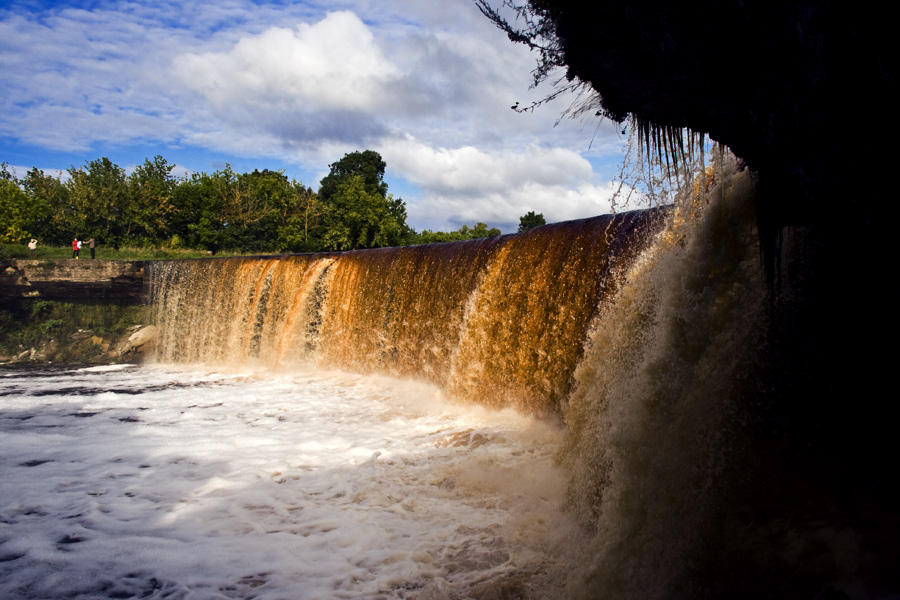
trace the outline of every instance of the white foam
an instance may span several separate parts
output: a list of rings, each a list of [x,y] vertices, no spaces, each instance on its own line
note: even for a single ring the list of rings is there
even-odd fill
[[[337,373],[266,376],[147,368],[82,369],[68,375],[5,377],[0,387],[0,591],[0,597],[51,598],[161,597],[174,598],[373,598],[454,597],[479,584],[514,580],[535,597],[546,596],[565,560],[564,548],[576,533],[559,509],[564,482],[551,459],[561,439],[561,431],[517,414],[449,405],[431,386]]]

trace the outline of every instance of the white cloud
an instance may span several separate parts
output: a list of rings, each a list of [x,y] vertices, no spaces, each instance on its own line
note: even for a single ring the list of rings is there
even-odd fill
[[[515,231],[521,216],[531,210],[543,214],[548,222],[557,222],[604,214],[611,212],[611,200],[616,187],[613,183],[597,184],[585,182],[574,188],[561,185],[530,183],[513,186],[505,192],[479,192],[469,196],[449,194],[426,194],[422,200],[408,203],[407,208],[410,222],[430,230],[455,230],[463,224],[473,224],[480,221],[499,228],[506,232]]]
[[[589,162],[571,150],[559,148],[545,148],[532,144],[521,150],[484,151],[469,145],[452,149],[438,147],[433,148],[409,139],[388,147],[384,152],[395,165],[403,171],[406,177],[421,187],[448,192],[469,193],[478,190],[486,192],[502,192],[510,187],[510,181],[556,184],[574,183],[591,177],[592,171]]]
[[[125,144],[137,141],[168,142],[177,137],[179,111],[172,112],[170,88],[163,75],[167,52],[187,35],[182,31],[147,28],[128,14],[100,10],[93,12],[69,8],[36,16],[16,14],[0,21],[0,37],[7,43],[0,51],[0,69],[4,74],[5,93],[0,99],[0,134],[53,150],[85,151],[97,142]]]
[[[455,229],[462,225],[482,221],[508,231],[517,225],[519,217],[530,210],[543,213],[549,223],[608,213],[611,209],[610,199],[615,190],[613,184],[593,182],[594,174],[588,161],[571,150],[530,145],[522,151],[511,149],[487,152],[470,146],[455,148],[432,148],[408,139],[393,144],[381,150],[387,162],[401,172],[406,179],[422,190],[422,197],[408,204],[410,220],[426,229]]]
[[[283,110],[316,111],[370,111],[384,108],[391,100],[390,87],[399,75],[397,69],[385,59],[371,32],[355,14],[346,11],[330,13],[319,22],[312,24],[301,23],[294,29],[273,27],[260,34],[242,38],[230,51],[223,53],[188,53],[177,59],[174,69],[184,85],[202,96],[216,108],[228,110],[232,106],[273,106]]]

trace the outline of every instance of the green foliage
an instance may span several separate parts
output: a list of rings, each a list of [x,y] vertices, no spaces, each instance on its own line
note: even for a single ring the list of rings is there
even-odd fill
[[[314,229],[322,212],[314,192],[296,180],[290,180],[280,171],[256,170],[251,173],[237,174],[228,166],[212,174],[200,173],[182,181],[172,192],[172,204],[175,215],[170,229],[182,244],[190,247],[204,248],[214,253],[221,251],[266,253],[274,251],[310,251],[316,249],[312,241]]]
[[[285,252],[311,252],[320,249],[320,242],[314,238],[318,232],[324,212],[324,206],[315,192],[310,188],[306,188],[300,183],[292,182],[292,193],[287,198],[285,203],[279,206],[278,217],[277,241],[276,246],[278,251]]]
[[[106,336],[123,336],[128,327],[141,323],[146,319],[146,308],[142,306],[120,306],[112,304],[96,304],[39,300],[25,301],[12,301],[0,308],[0,352],[14,354],[30,348],[46,347],[54,342],[67,343],[80,330],[88,330],[95,335]],[[75,354],[62,354],[55,357],[59,359],[81,361],[92,357],[96,352],[82,352]]]
[[[225,215],[229,237],[229,247],[258,252],[270,251],[276,247],[277,231],[282,215],[288,213],[293,195],[293,187],[283,172],[266,170],[260,171],[255,169],[253,173],[238,175],[230,200],[226,205]]]
[[[20,243],[29,239],[32,234],[27,228],[31,222],[31,217],[28,197],[18,186],[14,181],[3,178],[0,182],[0,242],[7,242]]]
[[[347,154],[339,161],[331,165],[331,171],[322,181],[319,192],[322,208],[321,246],[326,250],[347,250],[401,245],[410,241],[414,234],[406,223],[406,210],[403,201],[387,193],[388,186],[383,180],[386,164],[377,152],[367,150]]]
[[[330,172],[320,183],[319,195],[323,201],[328,202],[336,194],[341,183],[351,176],[362,176],[365,190],[369,194],[376,194],[382,197],[387,197],[388,186],[383,180],[386,168],[386,164],[379,153],[369,150],[348,153],[340,160],[330,165]]]
[[[167,249],[172,250],[177,250],[183,248],[184,244],[182,238],[176,233],[164,244]]]
[[[70,178],[66,185],[69,191],[69,201],[73,209],[69,214],[68,227],[70,237],[74,236],[80,239],[94,237],[115,248],[125,243],[136,226],[130,218],[130,208],[128,188],[124,170],[105,157],[88,162],[83,168],[72,167],[68,170]]]
[[[322,236],[324,248],[328,250],[349,250],[361,248],[371,248],[398,245],[402,242],[404,222],[400,223],[391,209],[393,198],[388,199],[377,193],[369,193],[364,177],[360,175],[350,175],[339,184],[336,191],[326,206],[323,235]]]
[[[459,232],[470,239],[498,236],[502,232],[497,228],[488,228],[487,224],[479,221],[472,229],[468,228],[468,226],[464,225],[460,228]]]
[[[424,230],[416,236],[416,243],[424,244],[460,241],[497,236],[501,235],[501,231],[497,228],[488,228],[487,224],[479,221],[474,227],[470,227],[463,225],[458,231],[448,232]]]
[[[26,243],[31,237],[39,234],[38,229],[42,220],[46,218],[47,211],[40,200],[33,199],[22,189],[20,181],[8,170],[8,166],[5,162],[0,164],[0,242],[13,243]]]
[[[219,171],[211,176],[205,173],[195,173],[181,182],[172,192],[172,201],[175,211],[172,228],[185,240],[189,247],[202,248],[215,252],[222,246],[219,233],[222,228],[222,219],[224,199],[221,193],[222,183],[216,184],[217,179],[228,178]]]
[[[172,202],[172,194],[178,181],[170,174],[173,168],[162,156],[156,155],[153,160],[146,159],[142,165],[137,167],[128,179],[127,185],[129,198],[128,217],[131,222],[129,241],[139,239],[149,243],[169,237],[176,209]]]
[[[530,211],[521,217],[520,218],[520,223],[518,229],[519,233],[526,231],[535,227],[541,226],[547,224],[542,213],[535,213],[534,211]]]
[[[183,177],[172,176],[173,167],[160,155],[145,160],[129,175],[106,156],[69,169],[66,182],[33,167],[21,181],[4,164],[0,165],[0,244],[0,252],[11,257],[28,258],[24,243],[33,236],[38,240],[37,257],[44,259],[70,259],[73,236],[83,240],[93,237],[97,244],[97,258],[127,260],[195,257],[207,254],[258,254],[344,250],[463,240],[500,234],[499,230],[481,223],[452,232],[416,232],[408,226],[405,201],[390,194],[384,179],[386,164],[378,152],[369,150],[349,153],[331,165],[318,193],[300,182],[288,179],[283,172],[265,169],[240,174],[229,165],[211,174],[203,172]]]
[[[70,232],[72,228],[70,224],[75,208],[69,203],[69,193],[68,189],[59,177],[53,177],[36,168],[32,168],[21,182],[24,191],[29,198],[32,209],[30,228],[33,232],[33,236],[39,241],[39,250],[42,244],[64,244],[71,241]]]

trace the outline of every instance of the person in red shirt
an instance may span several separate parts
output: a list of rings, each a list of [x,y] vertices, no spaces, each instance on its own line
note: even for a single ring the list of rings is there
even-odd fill
[[[79,244],[77,238],[75,238],[72,243],[73,255],[73,259],[77,259],[79,254]]]

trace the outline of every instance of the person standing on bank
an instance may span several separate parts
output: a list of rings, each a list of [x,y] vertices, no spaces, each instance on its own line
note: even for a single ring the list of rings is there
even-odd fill
[[[91,259],[95,259],[95,241],[93,237],[92,237],[88,240],[88,244],[90,251],[90,255]]]
[[[35,258],[36,254],[37,239],[33,238],[32,238],[29,242],[27,246],[30,252],[30,254],[31,258]]]
[[[73,255],[72,259],[76,259],[78,258],[79,250],[79,242],[77,238],[74,238],[72,244]]]

